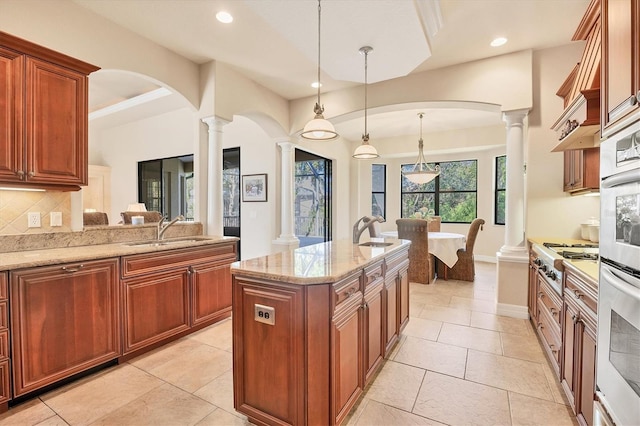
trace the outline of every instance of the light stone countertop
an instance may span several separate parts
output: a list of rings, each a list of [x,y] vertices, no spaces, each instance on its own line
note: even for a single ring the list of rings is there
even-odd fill
[[[586,260],[574,260],[564,259],[563,263],[571,266],[592,278],[597,286],[599,278],[599,262]],[[563,238],[541,238],[537,237],[535,238],[528,238],[529,242],[541,245],[545,242],[572,244],[599,245],[588,240]]]
[[[71,247],[51,248],[36,250],[30,250],[0,253],[0,271],[59,264],[73,262],[78,262],[101,259],[118,257],[127,255],[149,253],[164,251],[175,249],[219,244],[226,242],[240,240],[235,237],[207,236],[199,235],[164,240],[169,244],[156,246],[146,245],[136,245],[136,242],[120,242],[108,244],[97,244]]]
[[[371,241],[392,243],[384,247],[372,247],[355,244],[350,240],[341,240],[322,243],[251,259],[236,262],[231,265],[232,274],[272,280],[301,285],[309,285],[336,282],[353,272],[387,256],[396,251],[409,248],[410,241],[391,238],[376,238]]]

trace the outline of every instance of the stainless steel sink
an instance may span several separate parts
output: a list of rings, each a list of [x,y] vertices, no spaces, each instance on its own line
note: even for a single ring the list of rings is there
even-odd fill
[[[193,236],[187,237],[163,240],[151,240],[141,241],[135,242],[125,243],[123,244],[127,246],[138,247],[153,247],[170,245],[186,243],[191,243],[201,241],[209,240],[211,238],[200,236]]]
[[[378,242],[368,241],[370,242],[366,242],[359,244],[359,246],[378,247],[384,247],[392,245],[394,243],[388,242]]]

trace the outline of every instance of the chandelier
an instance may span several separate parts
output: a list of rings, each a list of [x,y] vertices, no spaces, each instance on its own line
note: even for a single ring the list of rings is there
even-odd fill
[[[422,126],[422,120],[425,113],[421,112],[418,115],[420,119],[420,137],[418,146],[419,150],[418,158],[412,171],[406,172],[403,173],[406,178],[413,183],[418,184],[425,184],[431,181],[440,174],[440,168],[438,164],[434,168],[427,164],[424,157],[423,149]]]
[[[364,46],[359,49],[359,52],[365,56],[365,97],[364,120],[364,132],[362,136],[362,144],[356,148],[352,156],[357,159],[373,159],[379,157],[376,148],[369,144],[369,135],[367,131],[367,60],[368,54],[374,49],[369,46]]]
[[[321,26],[321,9],[320,0],[318,0],[318,56],[317,79],[317,101],[314,108],[315,117],[306,124],[301,134],[302,137],[306,139],[318,141],[332,140],[338,137],[334,127],[329,121],[325,119],[323,115],[324,109],[320,102],[320,89],[321,85],[320,80],[320,44],[321,34],[320,30]]]

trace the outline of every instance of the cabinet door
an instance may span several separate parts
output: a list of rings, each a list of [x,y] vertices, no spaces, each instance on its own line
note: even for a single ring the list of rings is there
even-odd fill
[[[34,183],[80,185],[86,185],[88,157],[87,148],[87,112],[86,75],[50,63],[27,57],[26,62],[26,129],[27,181]]]
[[[564,316],[562,335],[563,346],[562,350],[563,354],[561,369],[561,382],[565,393],[574,412],[576,407],[576,400],[575,402],[576,392],[575,384],[576,376],[575,349],[577,346],[576,325],[579,318],[579,312],[577,308],[565,301],[563,304]]]
[[[194,266],[191,268],[192,304],[192,325],[196,325],[216,320],[231,314],[232,295],[231,288],[231,278],[230,267],[229,263],[221,264],[218,262]]]
[[[596,362],[596,327],[588,323],[582,322],[580,327],[581,331],[580,352],[579,351],[580,361],[580,371],[579,369],[580,379],[579,384],[580,402],[576,401],[577,409],[577,416],[580,424],[593,425],[593,409],[595,388]]]
[[[384,284],[383,280],[379,280],[378,284],[370,287],[365,295],[364,314],[365,333],[364,331],[365,343],[364,347],[365,351],[365,366],[366,370],[365,377],[365,386],[377,370],[383,359],[383,353],[385,344],[383,335],[385,319],[382,292],[383,294]]]
[[[602,14],[603,36],[602,45],[603,49],[602,68],[602,133],[605,137],[617,129],[605,130],[611,128],[620,120],[627,118],[639,109],[640,78],[640,0],[602,0],[601,5]]]
[[[118,260],[93,261],[71,265],[35,268],[12,272],[10,278],[10,295],[14,396],[19,396],[74,374],[116,358],[120,355],[120,322],[118,274]]]
[[[533,263],[533,259],[530,259],[529,272],[529,283],[528,304],[529,312],[532,322],[537,325],[537,308],[536,304],[538,291],[537,285],[538,267]]]
[[[10,50],[0,48],[0,181],[9,182],[20,182],[24,174],[23,160],[24,156],[24,142],[22,134],[23,120],[22,116],[24,97],[23,90],[24,56]]]
[[[402,267],[398,276],[399,294],[399,322],[398,329],[400,333],[407,324],[409,320],[409,284],[408,271],[407,267]],[[408,261],[407,264],[408,267]]]
[[[398,326],[399,322],[398,317],[398,284],[397,271],[395,276],[388,273],[385,279],[385,288],[383,294],[383,301],[386,312],[385,346],[385,355],[391,351],[391,349],[398,340],[399,331]]]
[[[331,337],[332,354],[331,373],[332,418],[336,424],[340,425],[363,391],[363,370],[362,337],[362,293],[358,292],[350,296],[350,300],[343,302],[343,306],[334,316]]]
[[[189,329],[189,275],[186,267],[179,270],[170,271],[123,280],[124,295],[124,354],[128,353],[160,341]]]
[[[582,188],[582,150],[569,150],[564,152],[564,192],[570,192],[577,189]]]

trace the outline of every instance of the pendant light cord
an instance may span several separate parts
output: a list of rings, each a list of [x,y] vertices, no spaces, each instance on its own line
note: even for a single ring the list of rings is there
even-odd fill
[[[368,53],[373,49],[369,46],[364,46],[358,51],[365,56],[365,65],[364,69],[365,73],[365,77],[364,81],[365,85],[364,89],[365,91],[364,120],[364,133],[362,136],[363,142],[367,143],[369,139],[369,135],[367,129],[367,107],[368,101],[367,97],[368,75]]]
[[[320,89],[321,85],[320,80],[320,72],[321,66],[320,62],[321,56],[321,0],[318,0],[318,59],[317,82],[317,105],[318,109],[324,109],[320,107]],[[323,111],[318,112],[321,114]]]

